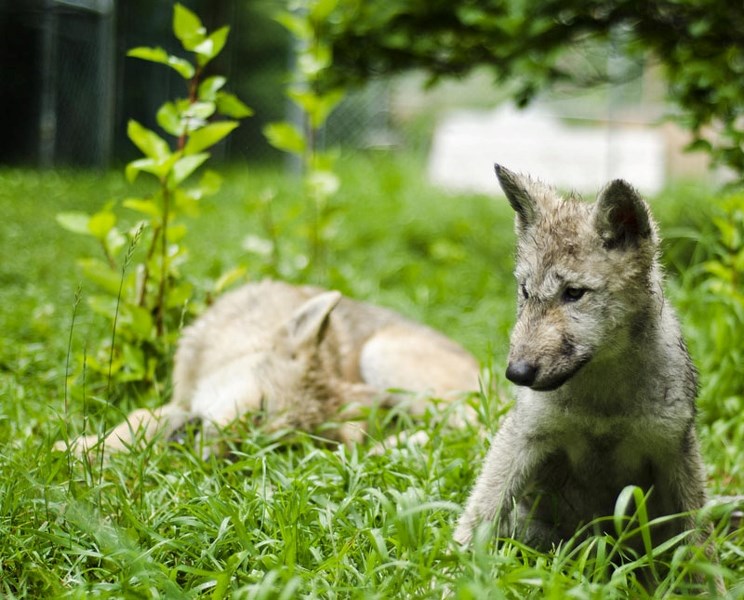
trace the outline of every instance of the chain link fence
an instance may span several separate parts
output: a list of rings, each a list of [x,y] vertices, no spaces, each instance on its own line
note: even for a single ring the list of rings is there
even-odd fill
[[[5,140],[11,141],[0,155],[0,161],[9,163],[32,162],[43,167],[59,165],[82,166],[105,166],[110,158],[113,129],[115,80],[114,55],[114,0],[27,0],[22,3],[0,0],[0,32],[6,48],[0,56],[0,65],[4,76],[0,80],[0,122]]]
[[[329,117],[323,132],[323,142],[329,146],[340,146],[351,149],[358,149],[388,147],[396,144],[397,140],[391,123],[391,81],[387,79],[379,79],[371,82],[362,88],[349,93]]]
[[[47,0],[41,20],[42,28],[42,88],[40,108],[39,161],[42,168],[60,164],[104,167],[108,164],[111,155],[114,115],[114,6],[112,0]]]
[[[6,144],[0,155],[0,161],[8,163],[31,162],[45,166],[54,164],[101,165],[107,162],[110,150],[113,108],[113,0],[27,0],[21,3],[10,0],[0,0],[0,35],[5,47],[0,59],[3,76],[0,80],[0,124]]]
[[[0,32],[8,50],[0,56],[0,66],[5,76],[0,81],[0,127],[9,143],[0,153],[0,164],[32,164],[46,168],[58,166],[105,167],[116,161],[132,159],[133,148],[126,138],[126,121],[132,117],[155,129],[154,113],[163,101],[184,94],[183,81],[160,66],[125,58],[127,48],[137,45],[163,45],[171,52],[179,50],[170,33],[171,6],[169,2],[97,0],[0,0]],[[298,120],[285,95],[288,66],[291,62],[290,40],[273,19],[273,8],[259,12],[255,6],[236,0],[219,0],[200,7],[210,21],[231,23],[231,40],[223,62],[216,67],[228,76],[229,86],[257,111],[218,151],[218,158],[245,160],[277,156],[260,132],[267,122],[281,119]],[[321,146],[351,149],[388,146],[396,142],[390,122],[390,83],[379,79],[358,90],[351,91],[331,115],[319,138]]]

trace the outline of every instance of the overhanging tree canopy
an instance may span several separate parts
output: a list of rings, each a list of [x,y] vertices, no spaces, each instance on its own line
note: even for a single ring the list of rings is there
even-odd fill
[[[744,183],[744,6],[741,1],[715,0],[357,0],[320,0],[317,4],[324,7],[315,23],[318,34],[333,50],[333,69],[327,70],[326,85],[357,83],[381,74],[389,74],[412,68],[425,69],[435,80],[443,76],[464,75],[476,67],[489,66],[498,82],[516,82],[515,99],[525,105],[535,94],[557,82],[579,76],[565,59],[565,52],[579,44],[613,42],[618,50],[634,57],[651,56],[663,65],[671,100],[679,107],[685,126],[694,133],[697,147],[708,150],[718,161],[733,168]],[[711,138],[709,127],[714,128],[718,134]]]

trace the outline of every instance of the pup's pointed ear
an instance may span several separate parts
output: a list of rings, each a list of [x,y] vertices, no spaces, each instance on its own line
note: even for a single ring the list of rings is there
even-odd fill
[[[296,347],[308,344],[317,345],[322,341],[326,332],[330,315],[342,297],[341,293],[337,291],[328,291],[311,298],[298,308],[284,326],[285,331],[292,345]]]
[[[515,173],[496,163],[494,166],[497,177],[502,188],[510,204],[517,214],[519,225],[524,228],[533,223],[536,217],[537,207],[534,199],[527,189],[521,177]]]
[[[647,206],[636,190],[624,180],[617,179],[608,184],[598,195],[594,211],[595,227],[603,240],[606,248],[628,247],[637,246],[640,241],[653,236],[653,226]]]

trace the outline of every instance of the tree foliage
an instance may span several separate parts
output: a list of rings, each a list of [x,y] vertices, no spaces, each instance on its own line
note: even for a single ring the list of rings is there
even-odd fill
[[[516,82],[514,97],[523,106],[540,91],[559,82],[583,77],[566,58],[567,51],[586,43],[614,44],[617,50],[637,58],[648,58],[661,62],[667,79],[670,99],[679,107],[683,124],[694,133],[696,147],[707,150],[721,163],[733,168],[744,182],[744,86],[740,85],[744,71],[744,13],[740,3],[714,0],[395,0],[369,3],[362,0],[340,0],[330,18],[318,25],[334,51],[333,81],[327,84],[360,82],[377,74],[387,74],[411,68],[428,70],[434,81],[443,76],[460,75],[484,65],[491,69],[498,83]]]

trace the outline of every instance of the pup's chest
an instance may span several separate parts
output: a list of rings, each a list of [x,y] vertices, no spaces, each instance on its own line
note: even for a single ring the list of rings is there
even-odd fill
[[[579,472],[585,469],[604,469],[608,471],[620,470],[625,472],[638,470],[649,457],[655,453],[655,441],[647,435],[642,435],[634,428],[625,423],[608,421],[596,421],[586,424],[578,424],[565,430],[557,437],[555,450],[563,453],[574,471]]]
[[[613,514],[618,496],[627,485],[636,485],[647,491],[656,487],[659,472],[652,448],[646,446],[634,436],[623,436],[607,431],[595,431],[590,434],[583,432],[552,446],[534,472],[524,491],[521,503],[534,514],[534,518],[555,528],[558,539],[570,536],[583,524],[595,517]]]
[[[600,417],[596,416],[563,416],[552,421],[548,434],[542,437],[544,454],[550,457],[546,463],[546,469],[556,471],[556,477],[565,477],[589,487],[618,489],[630,484],[645,486],[652,485],[656,469],[670,458],[674,443],[669,432],[652,419],[645,418],[641,415]]]

